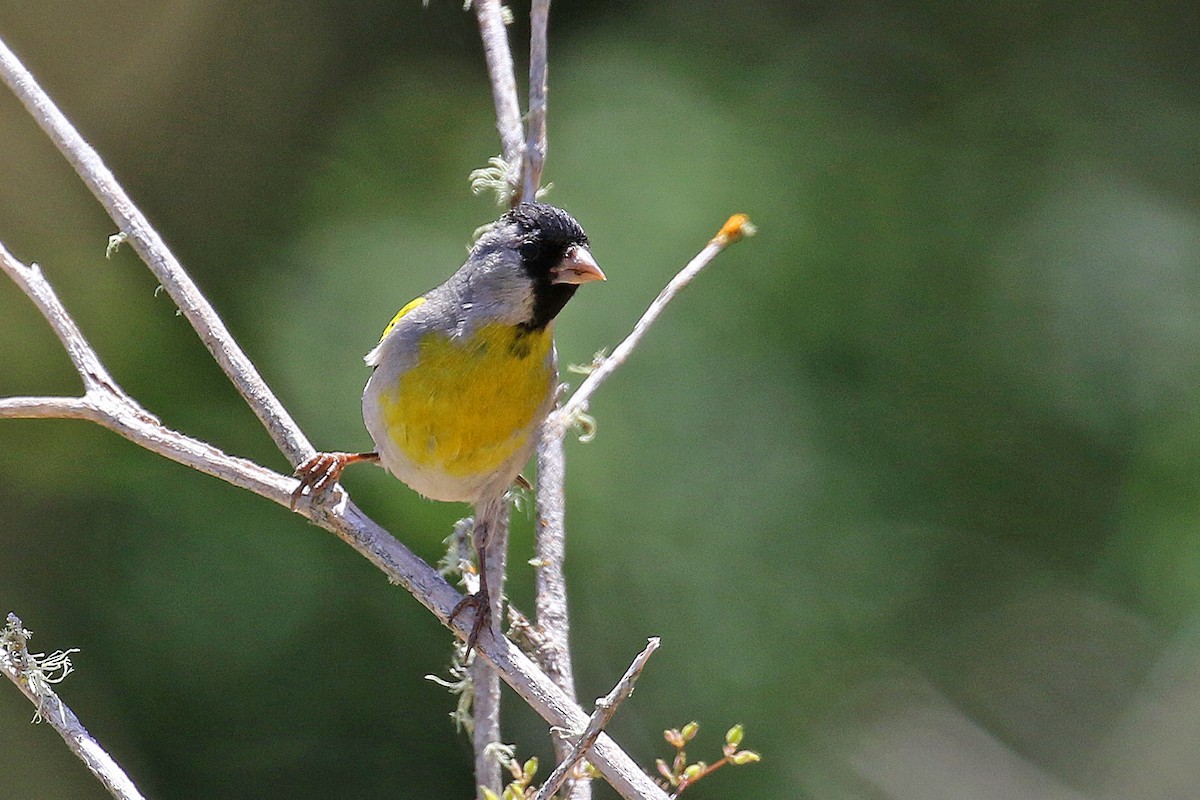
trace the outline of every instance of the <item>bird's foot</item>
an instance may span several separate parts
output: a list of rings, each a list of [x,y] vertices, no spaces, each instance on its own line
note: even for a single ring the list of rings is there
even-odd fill
[[[481,589],[476,592],[465,596],[459,601],[449,615],[448,621],[452,623],[461,612],[469,608],[474,611],[474,618],[466,641],[467,653],[474,649],[478,638],[481,632],[490,625],[491,617],[490,601],[486,590]]]
[[[359,453],[329,452],[316,454],[298,466],[294,473],[299,479],[299,484],[291,495],[290,507],[294,512],[300,499],[306,494],[310,497],[316,497],[339,480],[344,468],[349,464],[361,461],[378,461],[378,453]]]

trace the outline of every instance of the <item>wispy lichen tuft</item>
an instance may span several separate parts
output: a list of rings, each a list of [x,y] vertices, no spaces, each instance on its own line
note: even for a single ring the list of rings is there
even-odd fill
[[[500,156],[495,156],[489,159],[488,166],[473,170],[469,175],[472,193],[479,195],[494,191],[497,203],[500,207],[509,207],[519,185],[520,177],[520,163],[510,164]]]
[[[80,652],[78,648],[56,651],[48,655],[41,653],[31,653],[28,649],[28,641],[33,635],[31,631],[25,628],[15,613],[7,614],[6,625],[0,633],[0,656],[8,667],[17,673],[29,689],[39,700],[33,719],[34,724],[42,722],[46,699],[52,699],[58,703],[60,717],[64,713],[63,705],[50,687],[64,680],[74,669],[70,659],[71,654]]]

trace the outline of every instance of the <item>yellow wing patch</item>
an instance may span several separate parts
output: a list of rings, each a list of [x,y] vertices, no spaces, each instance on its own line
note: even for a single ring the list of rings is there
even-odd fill
[[[482,327],[467,343],[455,342],[441,334],[430,334],[421,341],[417,361],[401,378],[393,390],[383,392],[380,400],[389,435],[409,459],[416,464],[438,468],[451,476],[486,474],[498,469],[528,443],[531,423],[557,381],[550,357],[552,338],[549,330],[528,333],[507,325],[493,324]]]
[[[388,335],[403,316],[426,302],[426,297],[417,297],[408,303],[399,310],[384,329],[380,337],[380,341]]]

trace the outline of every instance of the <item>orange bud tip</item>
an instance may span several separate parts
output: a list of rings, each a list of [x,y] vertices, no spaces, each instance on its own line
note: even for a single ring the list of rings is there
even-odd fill
[[[730,216],[713,240],[723,246],[735,243],[746,237],[752,236],[757,232],[757,228],[751,222],[748,216],[742,212]]]

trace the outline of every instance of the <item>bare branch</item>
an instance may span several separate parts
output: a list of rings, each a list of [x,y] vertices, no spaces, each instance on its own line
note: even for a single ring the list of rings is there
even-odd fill
[[[482,38],[486,63],[491,84],[503,157],[510,167],[516,167],[520,162],[524,137],[513,62],[500,0],[474,0],[473,4]]]
[[[535,609],[537,626],[541,641],[536,658],[550,677],[574,699],[573,670],[568,642],[569,627],[564,566],[565,560],[565,464],[564,437],[555,426],[543,425],[539,435],[538,453],[538,480],[536,504],[535,571]]]
[[[536,655],[542,667],[561,689],[574,699],[573,674],[569,644],[569,622],[565,575],[565,434],[572,424],[587,408],[587,401],[605,379],[624,362],[669,302],[726,247],[755,231],[745,215],[738,214],[731,217],[707,246],[672,279],[642,316],[630,334],[607,358],[600,362],[571,398],[545,421],[539,435],[536,542],[536,587],[535,606],[539,645]],[[561,766],[567,752],[562,739],[553,742]],[[576,800],[582,800],[584,792],[574,789],[568,793]]]
[[[34,303],[62,344],[83,382],[86,391],[101,386],[115,387],[115,384],[102,365],[96,353],[84,339],[76,324],[57,297],[36,264],[26,265],[16,259],[0,242],[0,269],[8,275]]]
[[[207,443],[165,427],[135,402],[99,391],[80,398],[0,398],[0,418],[62,418],[81,419],[94,422],[149,450],[174,461],[220,479],[285,506],[289,503],[296,481],[246,459],[229,455]]]
[[[472,665],[472,678],[474,689],[472,744],[474,751],[476,786],[486,787],[499,797],[501,790],[501,765],[493,747],[501,741],[500,720],[501,689],[499,676],[486,662],[477,658]],[[487,582],[492,625],[501,621],[507,562],[510,508],[507,498],[502,496],[485,500],[475,507],[474,531],[484,530],[488,533],[483,537],[473,536],[476,547],[486,551]],[[477,789],[480,798],[483,793]]]
[[[93,404],[84,398],[56,397],[9,397],[0,399],[0,418],[23,419],[46,418],[69,419],[78,419],[97,421],[97,412]]]
[[[595,710],[589,719],[587,726],[580,732],[570,755],[559,763],[535,796],[535,800],[550,800],[562,785],[569,773],[583,758],[588,749],[615,714],[619,705],[632,694],[636,682],[650,657],[659,646],[660,642],[659,637],[652,637],[648,641],[646,648],[635,658],[620,680],[606,696],[597,700]]]
[[[0,77],[17,96],[104,207],[132,246],[169,294],[281,450],[294,466],[315,452],[310,443],[234,340],[213,308],[145,217],[125,192],[98,154],[75,129],[4,42],[0,39]]]
[[[531,31],[530,52],[528,126],[522,170],[522,199],[529,201],[536,200],[541,181],[547,147],[548,35],[550,0],[532,0],[530,14]]]
[[[70,672],[68,653],[57,653],[50,656],[29,653],[27,645],[30,634],[15,614],[9,613],[6,625],[0,637],[0,670],[37,708],[35,719],[47,721],[60,735],[69,748],[88,768],[117,800],[144,800],[143,796],[125,772],[82,724],[78,718],[49,686]]]
[[[541,667],[560,688],[575,702],[576,696],[570,641],[570,629],[565,572],[565,431],[554,425],[543,424],[539,432],[535,529],[535,591],[536,631],[534,656]],[[564,790],[564,798],[571,800],[590,800],[591,794],[589,781],[569,781]],[[559,765],[570,755],[570,742],[561,737],[551,736],[551,742]]]
[[[0,267],[38,307],[62,341],[86,386],[83,398],[40,398],[18,397],[0,399],[0,418],[72,418],[95,422],[156,453],[285,505],[295,481],[247,460],[231,456],[208,444],[167,428],[122,390],[111,377],[39,269],[21,264],[0,242]]]
[[[600,361],[567,402],[552,415],[556,423],[566,428],[582,413],[587,410],[589,398],[599,387],[629,356],[661,313],[680,291],[685,287],[721,252],[730,245],[757,231],[744,214],[735,214],[729,218],[718,233],[699,254],[677,273],[651,304],[636,324],[633,330],[614,350],[611,355]]]
[[[390,579],[403,585],[445,625],[461,596],[432,569],[343,497],[334,509],[322,508],[313,513],[313,521],[337,534],[388,575]],[[477,658],[484,658],[529,706],[551,725],[570,730],[584,730],[588,717],[507,637],[496,637],[489,628],[481,633],[476,646]],[[620,795],[628,800],[666,800],[667,796],[609,736],[601,733],[589,755],[589,760]],[[470,619],[453,630],[464,641],[470,631]]]

